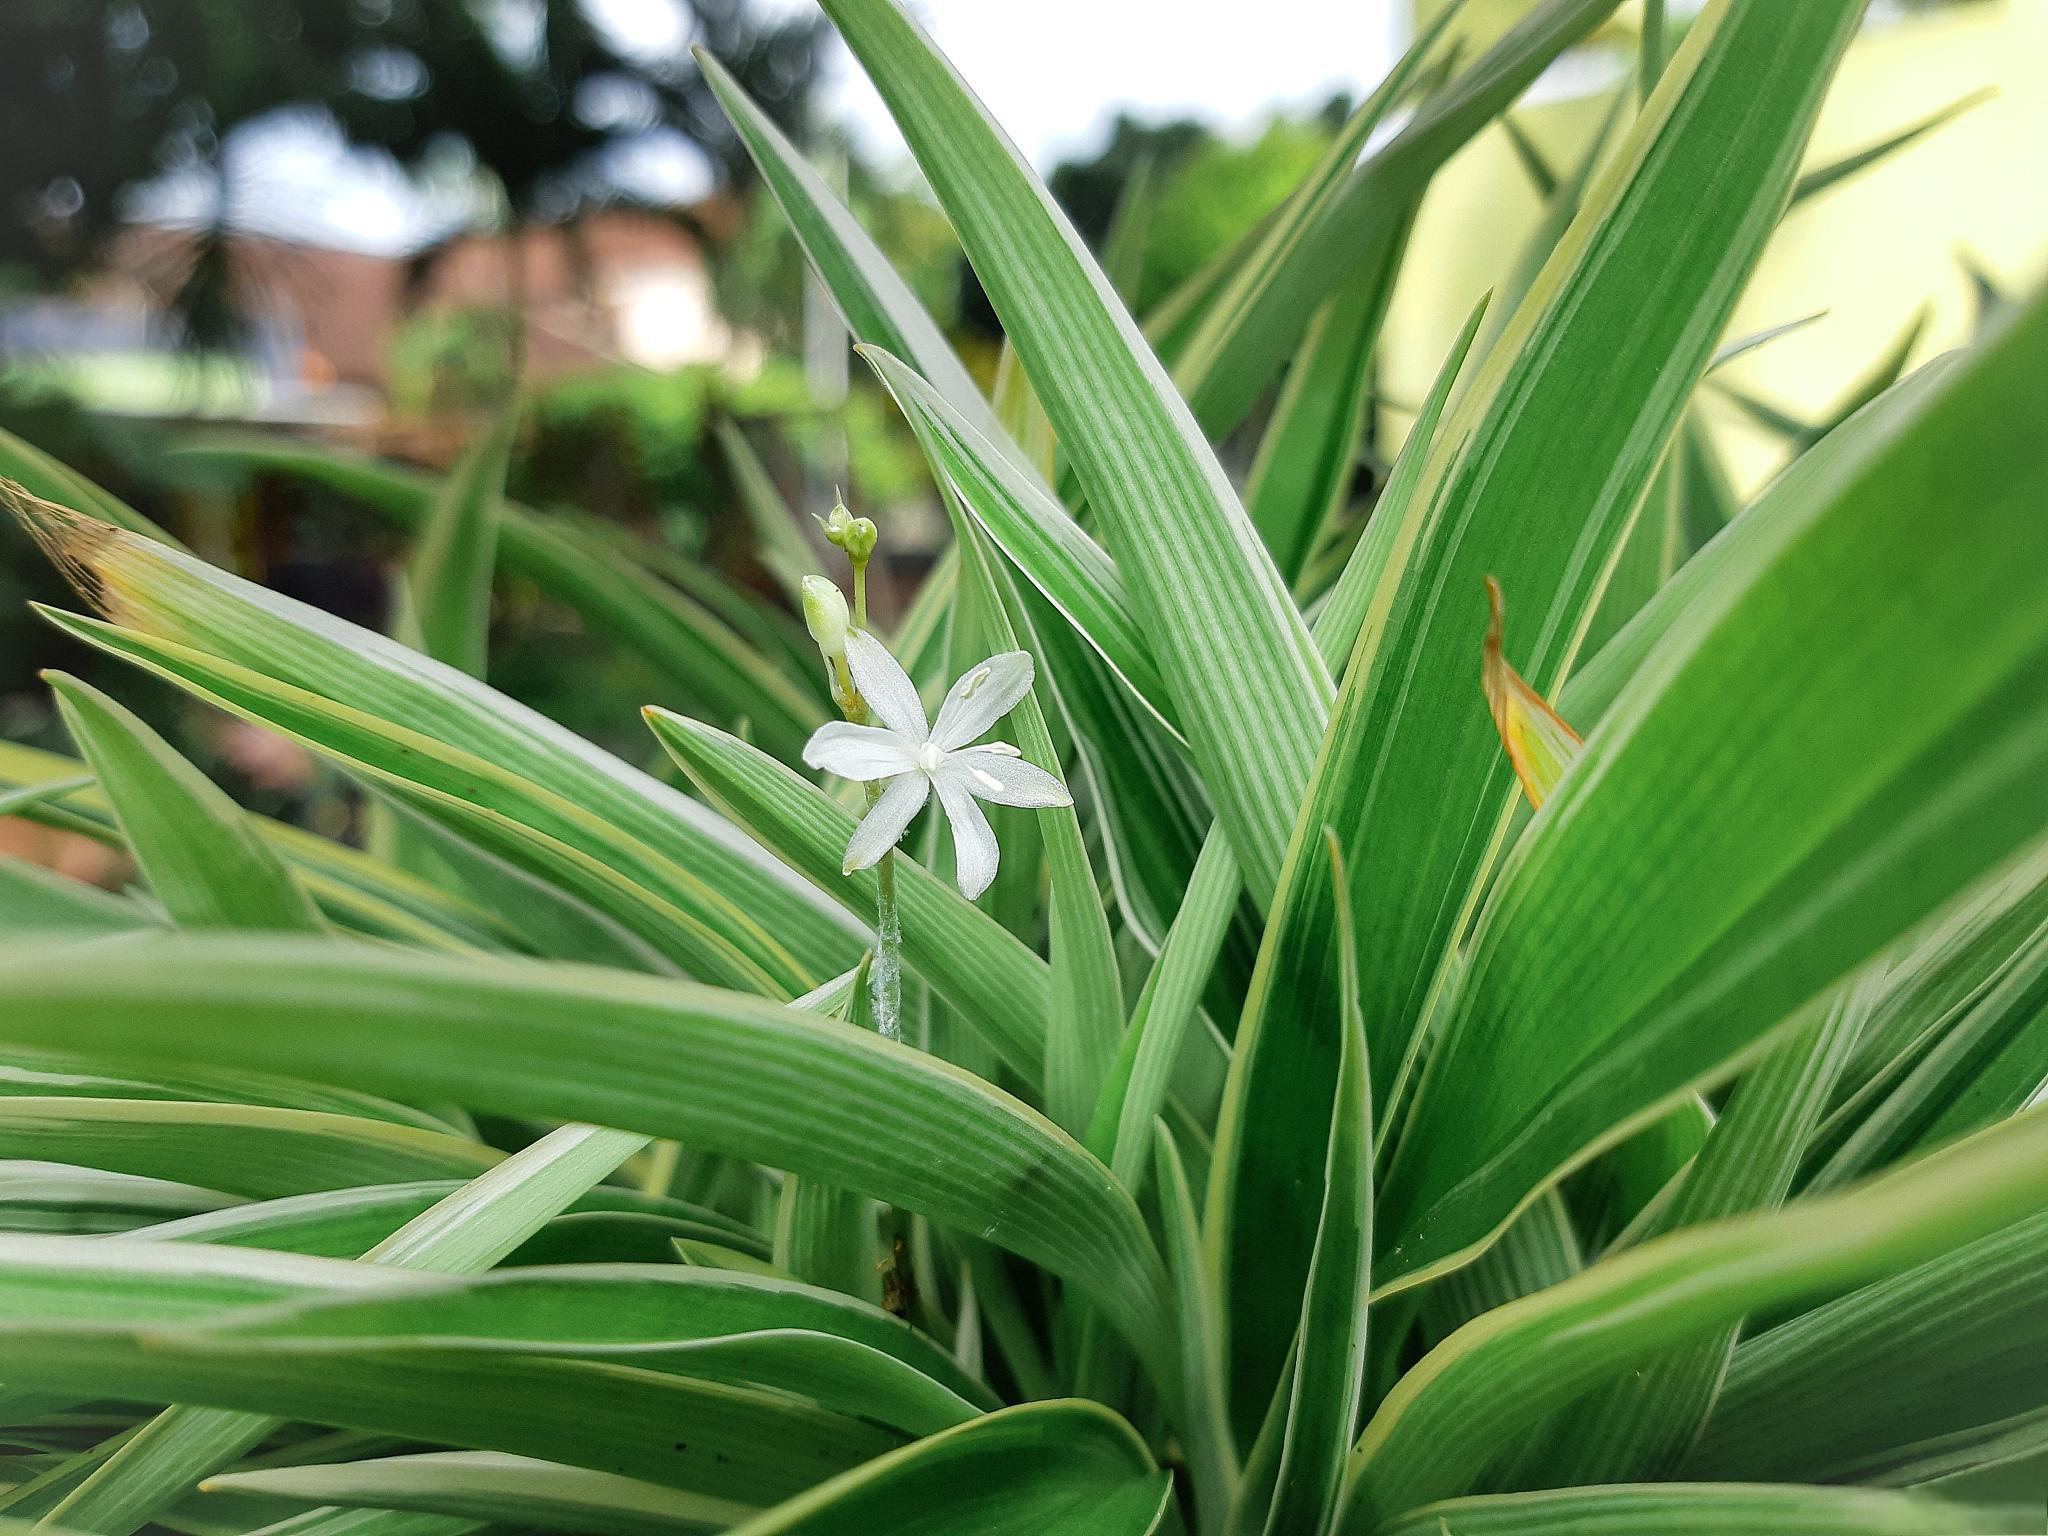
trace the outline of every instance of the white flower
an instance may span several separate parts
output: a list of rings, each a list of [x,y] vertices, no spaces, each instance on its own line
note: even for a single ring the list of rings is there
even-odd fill
[[[969,745],[1025,697],[1033,680],[1032,658],[1022,650],[998,655],[969,670],[948,692],[935,724],[929,726],[915,686],[879,641],[857,628],[846,635],[846,658],[854,681],[878,726],[836,722],[821,727],[804,747],[805,763],[857,782],[890,781],[849,842],[844,867],[847,873],[872,866],[897,842],[935,789],[953,831],[958,887],[973,900],[992,882],[998,865],[998,844],[976,800],[1034,808],[1069,805],[1072,797],[1055,776],[1020,758],[1017,747],[1001,742]]]

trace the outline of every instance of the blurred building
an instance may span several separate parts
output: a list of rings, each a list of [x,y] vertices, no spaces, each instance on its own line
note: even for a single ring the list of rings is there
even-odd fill
[[[694,362],[747,361],[748,350],[718,315],[701,241],[683,221],[640,212],[606,211],[567,226],[533,227],[511,237],[462,236],[400,258],[308,245],[252,233],[227,236],[225,257],[243,336],[231,355],[195,357],[182,347],[168,304],[190,272],[199,246],[191,231],[152,225],[133,226],[116,240],[101,270],[80,280],[72,294],[0,303],[0,367],[61,384],[90,408],[114,414],[170,418],[194,416],[361,432],[381,426],[393,402],[395,346],[405,329],[460,315],[522,313],[527,374],[537,382],[622,363],[663,370]],[[696,228],[735,217],[728,207],[709,205],[689,211]]]
[[[1996,93],[1914,145],[1794,211],[1777,233],[1734,317],[1730,335],[1742,336],[1825,310],[1824,318],[1737,361],[1720,376],[1792,414],[1810,417],[1840,399],[1926,311],[1911,359],[1915,364],[1968,339],[1981,300],[1971,267],[2008,292],[2024,292],[2048,270],[2048,3],[2037,0],[1872,0],[1865,25],[1846,57],[1816,127],[1808,164],[1824,165],[1977,92]],[[1538,200],[1505,135],[1496,126],[1450,163],[1428,193],[1387,330],[1387,393],[1395,402],[1420,400],[1475,296],[1508,272],[1539,215]],[[1575,164],[1634,63],[1640,7],[1633,3],[1534,90],[1515,118],[1558,167]],[[1708,391],[1706,407],[1744,489],[1752,489],[1782,462],[1786,448]],[[1531,0],[1469,0],[1455,24],[1483,44],[1528,11]],[[1700,9],[1698,1],[1671,0],[1674,25]],[[1440,10],[1443,0],[1416,0],[1421,16]]]

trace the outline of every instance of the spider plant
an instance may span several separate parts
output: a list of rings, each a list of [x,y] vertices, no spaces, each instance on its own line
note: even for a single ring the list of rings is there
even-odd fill
[[[48,678],[80,756],[0,746],[0,806],[126,849],[139,879],[115,895],[0,863],[0,1394],[8,1427],[0,1517],[44,1531],[453,1536],[502,1525],[618,1536],[685,1531],[1475,1534],[2038,1531],[2048,1459],[2048,1118],[2035,1108],[2048,1068],[2048,297],[2029,299],[1966,351],[1877,383],[1748,505],[1735,505],[1694,402],[1782,212],[1869,165],[1803,166],[1809,132],[1859,0],[1715,0],[1621,103],[1611,143],[1553,175],[1537,244],[1460,335],[1370,507],[1353,500],[1378,334],[1412,214],[1432,175],[1614,3],[1554,0],[1469,60],[1422,36],[1283,207],[1142,325],[993,121],[894,0],[823,0],[896,119],[1005,326],[1012,355],[992,401],[834,195],[711,58],[704,67],[849,328],[927,450],[955,539],[898,628],[879,631],[731,443],[789,608],[765,606],[673,557],[504,499],[502,430],[438,483],[325,450],[213,442],[192,453],[326,482],[416,533],[407,635],[371,634],[202,562],[80,476],[9,440],[10,504],[86,599],[47,618],[70,637],[325,758],[391,818],[374,854],[246,813],[124,704],[66,674]],[[531,582],[660,671],[644,763],[614,758],[480,681],[494,572]],[[834,540],[863,560],[878,531],[845,517]],[[1214,443],[1253,447],[1240,487]]]

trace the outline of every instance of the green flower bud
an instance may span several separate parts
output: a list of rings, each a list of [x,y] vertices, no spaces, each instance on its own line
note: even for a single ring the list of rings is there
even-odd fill
[[[869,518],[853,516],[842,502],[837,502],[828,516],[818,519],[829,542],[845,551],[857,568],[866,564],[877,542],[877,528]]]
[[[825,576],[813,575],[804,578],[802,584],[802,605],[806,627],[827,661],[837,663],[843,659],[849,624],[849,613],[846,599],[837,584]]]

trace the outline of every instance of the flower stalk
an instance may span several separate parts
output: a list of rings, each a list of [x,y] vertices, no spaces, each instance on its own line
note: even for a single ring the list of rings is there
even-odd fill
[[[902,1040],[901,924],[897,903],[894,851],[883,854],[877,865],[876,947],[870,973],[870,992],[876,1029],[885,1039]],[[850,671],[845,649],[848,626],[845,600],[836,585],[818,576],[804,582],[806,620],[826,657],[834,700],[849,724],[866,726],[869,712]],[[878,537],[872,520],[853,517],[840,499],[829,517],[821,520],[828,541],[848,552],[854,586],[853,626],[865,632],[868,624],[867,569]],[[865,788],[866,810],[872,815],[881,797],[882,786],[871,781]],[[818,588],[819,620],[812,622],[814,582]]]

